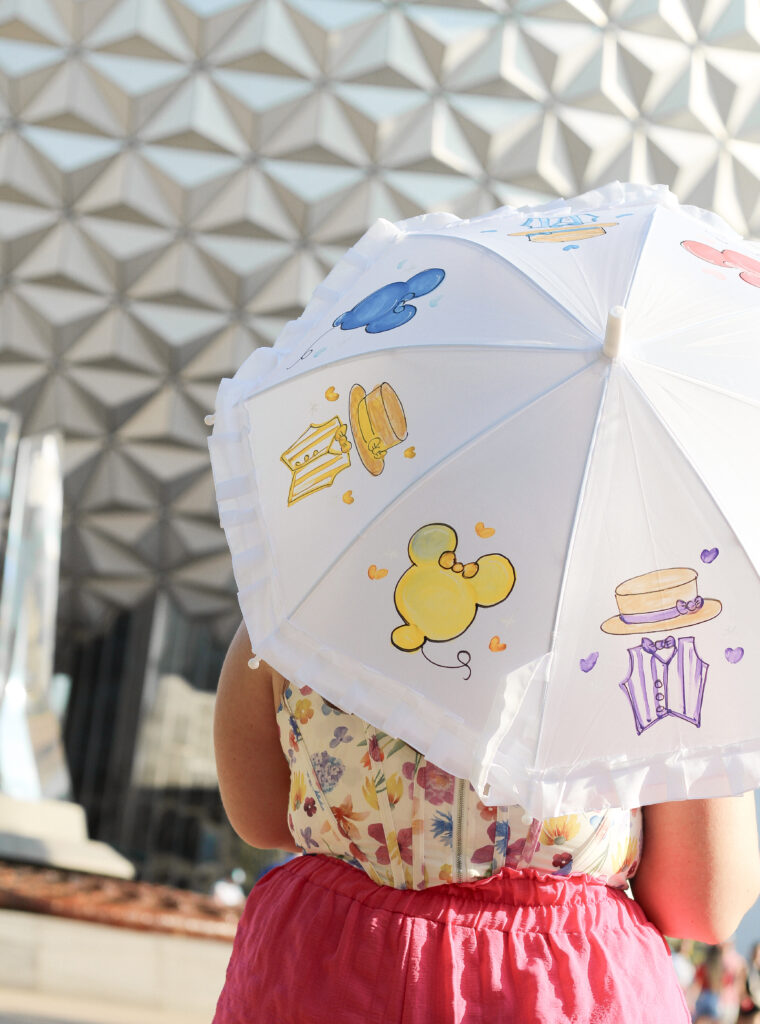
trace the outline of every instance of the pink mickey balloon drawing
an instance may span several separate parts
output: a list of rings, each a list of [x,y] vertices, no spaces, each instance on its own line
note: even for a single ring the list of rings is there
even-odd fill
[[[714,265],[727,268],[739,270],[739,278],[752,286],[760,287],[760,261],[746,254],[731,249],[718,250],[702,242],[688,240],[681,243],[682,247],[695,256]]]
[[[730,648],[731,647],[725,649],[725,657],[728,662],[732,664],[738,663],[744,657],[744,650],[742,647]]]

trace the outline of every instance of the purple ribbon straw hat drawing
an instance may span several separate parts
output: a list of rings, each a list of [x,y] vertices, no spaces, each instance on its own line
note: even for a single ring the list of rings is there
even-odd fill
[[[601,625],[601,629],[608,634],[620,635],[676,629],[689,627],[716,617],[721,611],[722,605],[719,600],[703,597],[697,593],[697,572],[689,568],[670,568],[663,570],[656,570],[627,580],[615,587],[615,595],[619,614],[608,619]]]
[[[696,650],[694,636],[670,636],[656,640],[644,635],[639,644],[629,649],[629,675],[619,684],[630,703],[638,735],[656,722],[671,716],[700,727],[702,703],[708,666]],[[698,595],[696,571],[684,567],[651,572],[625,581],[616,587],[615,593],[619,614],[605,621],[600,627],[604,632],[615,635],[641,634],[692,627],[716,617],[723,609],[720,601]]]

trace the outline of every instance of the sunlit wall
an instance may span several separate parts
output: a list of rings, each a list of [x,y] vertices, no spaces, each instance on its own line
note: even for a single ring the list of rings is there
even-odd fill
[[[115,609],[134,606],[159,587],[191,614],[211,617],[222,635],[237,617],[229,563],[213,500],[203,417],[212,407],[217,379],[232,372],[255,345],[270,344],[342,252],[378,216],[399,220],[428,209],[449,209],[464,217],[498,205],[572,194],[614,178],[668,182],[683,201],[714,208],[743,233],[760,234],[760,22],[757,5],[734,0],[453,0],[447,3],[341,0],[4,0],[0,6],[0,401],[23,413],[25,433],[56,427],[65,437],[66,509],[61,616],[68,633],[106,625]]]

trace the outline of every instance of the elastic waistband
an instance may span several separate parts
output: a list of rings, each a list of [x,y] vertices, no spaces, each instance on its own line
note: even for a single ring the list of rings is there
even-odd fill
[[[424,890],[401,890],[377,884],[362,871],[336,858],[316,854],[297,857],[264,876],[258,886],[286,883],[286,877],[296,884],[314,886],[377,911],[382,911],[435,921],[454,921],[458,924],[507,930],[524,927],[534,930],[581,930],[591,927],[618,927],[633,917],[643,924],[649,925],[637,904],[619,891],[611,889],[601,881],[585,875],[558,876],[506,867],[490,878],[465,883],[434,886]]]

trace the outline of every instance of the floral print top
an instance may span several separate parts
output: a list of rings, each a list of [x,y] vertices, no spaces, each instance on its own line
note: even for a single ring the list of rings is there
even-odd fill
[[[563,875],[585,873],[602,879],[610,886],[624,888],[638,866],[642,839],[640,810],[569,814],[544,820],[533,819],[518,806],[484,807],[470,783],[444,772],[403,741],[380,732],[356,716],[343,712],[308,688],[287,684],[277,714],[281,744],[291,766],[291,780],[288,825],[297,845],[307,852],[335,856],[365,871],[377,884],[414,889],[487,877],[507,866]]]

